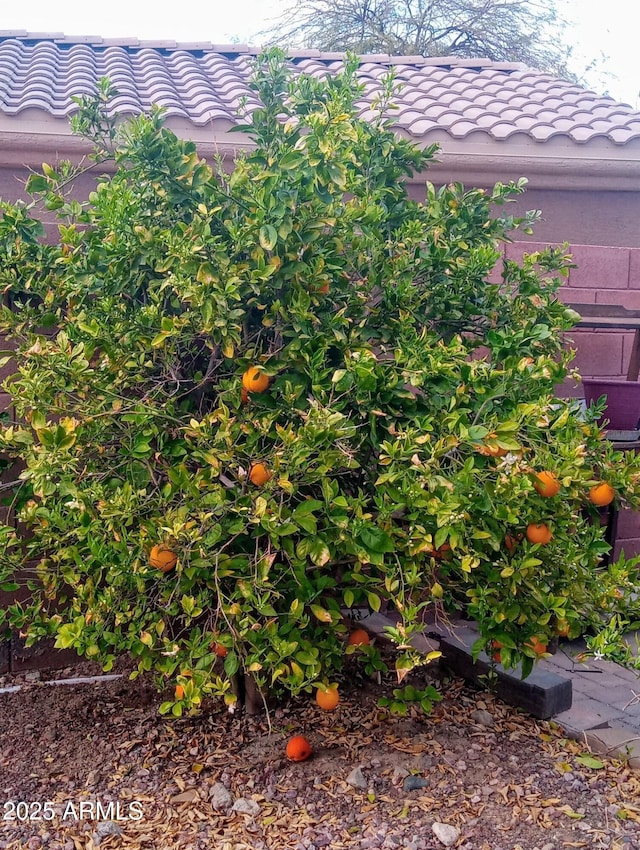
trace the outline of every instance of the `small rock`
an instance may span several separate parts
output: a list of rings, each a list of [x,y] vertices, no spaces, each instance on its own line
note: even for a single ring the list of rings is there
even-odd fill
[[[24,677],[26,682],[33,682],[41,680],[41,673],[37,669],[33,671],[26,672]]]
[[[119,825],[113,821],[102,821],[98,823],[94,834],[100,839],[110,835],[114,835],[118,836],[122,834],[122,831]]]
[[[555,844],[551,843],[546,843],[546,844],[542,846],[541,850],[555,850]]]
[[[91,836],[91,841],[93,846],[98,847],[101,845],[103,839],[108,836],[113,835],[119,836],[123,833],[118,824],[112,821],[102,821],[97,826],[95,831]]]
[[[42,843],[40,837],[34,835],[28,842],[26,846],[27,850],[38,850],[42,847]]]
[[[392,775],[391,780],[393,784],[399,784],[409,775],[409,771],[402,767],[396,766],[393,771]]]
[[[198,799],[198,794],[196,789],[189,789],[171,798],[171,803],[174,805],[178,805],[193,802]]]
[[[434,822],[432,825],[432,830],[437,839],[446,847],[451,847],[457,842],[460,836],[460,830],[451,825],[438,822]]]
[[[209,801],[212,807],[217,810],[230,808],[233,803],[233,799],[228,789],[220,782],[216,782],[212,786],[209,792]]]
[[[353,787],[364,790],[368,790],[368,784],[362,772],[361,766],[356,766],[349,774],[346,779],[346,782]]]
[[[488,728],[492,727],[494,725],[495,721],[492,715],[484,709],[480,708],[471,712],[470,716],[473,722]]]
[[[255,818],[260,812],[260,807],[258,803],[252,799],[248,798],[239,798],[234,803],[232,807],[232,811],[248,815]]]
[[[402,786],[404,791],[410,791],[422,788],[429,787],[430,783],[430,780],[425,778],[412,775],[409,775],[404,778]]]

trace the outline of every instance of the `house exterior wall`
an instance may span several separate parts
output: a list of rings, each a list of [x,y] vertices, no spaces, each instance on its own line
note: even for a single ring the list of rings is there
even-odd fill
[[[540,189],[529,189],[508,207],[509,215],[517,215],[531,209],[542,210],[543,218],[535,227],[532,239],[539,241],[566,241],[573,245],[610,246],[640,248],[640,191],[579,191]]]

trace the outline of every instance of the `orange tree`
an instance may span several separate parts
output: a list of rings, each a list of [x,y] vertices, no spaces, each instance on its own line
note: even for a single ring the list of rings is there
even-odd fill
[[[27,574],[29,593],[2,615],[31,642],[47,635],[108,667],[125,652],[175,692],[161,709],[179,714],[211,693],[234,704],[245,678],[264,692],[311,690],[330,680],[344,661],[349,609],[390,604],[401,616],[395,628],[398,679],[423,659],[409,644],[427,607],[460,612],[479,621],[483,646],[498,640],[503,664],[523,661],[524,674],[554,633],[608,625],[603,652],[618,647],[610,617],[626,617],[633,563],[597,568],[607,548],[588,492],[601,481],[612,485],[619,503],[639,505],[640,465],[616,453],[602,439],[594,415],[553,396],[571,361],[561,340],[576,318],[554,295],[570,261],[561,250],[548,250],[505,264],[501,284],[489,282],[507,233],[536,219],[494,214],[524,189],[524,181],[488,191],[427,185],[423,202],[408,199],[406,179],[427,167],[434,154],[394,135],[384,117],[394,87],[391,79],[382,84],[378,120],[358,120],[354,61],[341,74],[321,81],[301,76],[292,83],[283,57],[274,50],[258,61],[252,84],[261,103],[242,128],[255,144],[228,169],[199,159],[195,147],[164,128],[160,111],[117,124],[102,110],[111,92],[104,80],[97,97],[80,100],[74,129],[95,140],[95,159],[113,164],[86,201],[66,196],[75,171],[67,162],[45,167],[28,181],[32,204],[4,204],[0,232],[0,278],[7,300],[0,316],[1,329],[17,346],[19,369],[5,383],[17,416],[0,429],[0,450],[22,468],[12,499],[19,523],[2,528],[0,582],[9,591]],[[58,219],[58,239],[46,241],[38,210]],[[374,646],[359,649],[370,665],[379,664]],[[551,538],[527,534],[532,526],[547,526]]]

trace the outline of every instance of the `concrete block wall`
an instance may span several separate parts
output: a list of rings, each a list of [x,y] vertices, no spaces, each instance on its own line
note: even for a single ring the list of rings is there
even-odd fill
[[[568,280],[560,289],[560,298],[567,303],[583,303],[609,305],[619,305],[631,310],[640,310],[640,248],[631,248],[588,245],[571,245],[569,250],[577,267],[570,270]],[[573,364],[584,378],[625,379],[634,338],[634,331],[593,329],[574,329],[567,336],[567,344],[577,351]],[[628,558],[640,554],[640,513],[623,509],[619,517],[614,558],[623,551]],[[525,252],[530,253],[555,243],[517,242],[506,246],[505,255],[509,259],[520,260]],[[568,381],[557,393],[566,397],[583,397],[582,385]]]
[[[640,248],[628,248],[586,245],[573,245],[568,249],[577,267],[570,269],[567,283],[561,287],[559,295],[566,303],[583,303],[609,305],[619,305],[632,310],[640,310]],[[598,377],[612,379],[625,379],[634,337],[633,332],[621,330],[575,329],[568,334],[567,343],[577,350],[574,365],[585,378]],[[506,246],[505,255],[508,259],[520,260],[525,252],[529,253],[539,250],[552,243],[516,242]],[[567,396],[582,396],[580,386],[568,384],[559,392]]]

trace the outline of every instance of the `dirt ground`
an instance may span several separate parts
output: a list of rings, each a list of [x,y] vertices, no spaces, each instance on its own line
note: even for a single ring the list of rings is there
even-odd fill
[[[640,849],[640,773],[619,762],[589,756],[581,744],[566,739],[555,725],[539,722],[444,674],[431,674],[444,697],[429,718],[417,712],[398,718],[379,708],[376,701],[397,686],[390,675],[377,684],[349,671],[341,685],[341,703],[333,713],[321,712],[310,695],[297,698],[271,712],[270,722],[214,708],[197,717],[166,719],[157,714],[161,698],[148,681],[123,678],[107,683],[70,686],[48,686],[44,679],[97,672],[90,664],[31,681],[5,675],[0,687],[22,684],[20,692],[0,693],[0,850],[83,850],[121,848],[204,850],[341,850],[433,850],[447,846],[473,850],[557,850],[561,848]],[[314,753],[310,760],[294,764],[285,758],[286,740],[299,732],[309,737]]]

